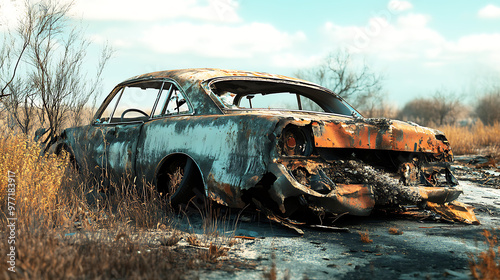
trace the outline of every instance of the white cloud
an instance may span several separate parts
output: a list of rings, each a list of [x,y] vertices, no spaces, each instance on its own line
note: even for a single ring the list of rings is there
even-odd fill
[[[295,69],[306,69],[314,66],[319,64],[324,60],[325,54],[319,53],[313,54],[309,53],[303,54],[298,53],[293,50],[289,50],[288,52],[284,53],[277,53],[272,56],[271,61],[272,65],[278,67],[282,68]]]
[[[404,28],[406,27],[414,29],[417,28],[423,28],[427,25],[431,18],[430,16],[421,14],[408,14],[410,15],[401,16],[397,19],[397,23],[403,27]]]
[[[113,0],[88,0],[82,1],[60,0],[59,4],[72,3],[72,7],[68,14],[69,16],[88,20],[111,21],[136,22],[147,22],[176,19],[192,19],[217,22],[240,22],[241,20],[238,15],[238,2],[235,0],[144,0],[139,1],[135,0],[122,0],[118,2]],[[8,27],[12,29],[17,25],[18,18],[23,14],[24,8],[24,1],[2,0],[0,3],[0,31]],[[27,0],[32,3],[40,2],[42,0]]]
[[[398,0],[393,0],[389,2],[387,6],[389,10],[397,12],[400,12],[410,10],[414,7],[413,6],[410,2],[406,1]]]
[[[390,22],[382,18],[371,18],[365,27],[351,26],[344,27],[335,25],[330,23],[325,26],[326,31],[332,41],[336,42],[332,44],[341,44],[347,47],[351,52],[377,56],[389,60],[407,59],[430,56],[436,56],[441,48],[445,40],[439,33],[427,26],[430,19],[428,15],[414,14],[407,15],[398,17],[394,22]]]
[[[405,64],[417,67],[442,69],[443,73],[465,69],[472,69],[479,68],[500,71],[500,33],[478,34],[463,36],[457,39],[449,39],[439,32],[429,26],[431,16],[420,14],[407,14],[398,17],[391,21],[375,17],[371,18],[366,26],[342,26],[331,23],[325,24],[324,28],[328,45],[347,47],[351,52],[360,54],[374,59],[388,67],[394,67]]]
[[[478,15],[481,18],[500,18],[500,7],[495,6],[495,5],[490,4],[486,6],[479,10]]]
[[[295,42],[305,41],[305,34],[301,32],[290,34],[279,30],[269,24],[255,22],[246,24],[238,25],[196,24],[185,22],[158,26],[154,26],[144,32],[141,41],[148,47],[159,53],[175,54],[190,53],[201,55],[205,57],[238,58],[247,58],[257,54],[268,54],[277,53],[292,48]]]
[[[18,24],[20,16],[22,15],[25,9],[24,3],[21,1],[2,1],[0,4],[0,31],[10,29],[14,29]]]
[[[232,0],[185,0],[181,1],[175,0],[142,0],[138,2],[137,0],[122,0],[118,2],[111,0],[87,0],[75,2],[72,12],[75,16],[91,20],[116,21],[155,21],[169,19],[189,18],[213,21],[232,22],[240,21],[237,11],[238,5],[236,1]]]
[[[452,51],[459,53],[474,53],[478,54],[485,53],[500,53],[500,33],[495,33],[491,34],[478,34],[470,35],[462,37],[456,42],[450,43],[449,48]]]

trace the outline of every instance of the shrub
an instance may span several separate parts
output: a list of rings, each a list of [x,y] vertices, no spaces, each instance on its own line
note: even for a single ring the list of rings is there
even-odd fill
[[[482,234],[485,238],[485,242],[488,246],[488,248],[485,252],[481,252],[476,256],[470,254],[470,268],[472,275],[475,279],[500,279],[500,246],[498,246],[498,237],[490,231],[484,230]]]

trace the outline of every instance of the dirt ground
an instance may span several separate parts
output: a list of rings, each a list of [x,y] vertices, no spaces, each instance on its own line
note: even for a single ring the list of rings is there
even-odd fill
[[[470,254],[477,254],[487,249],[482,233],[484,229],[497,228],[500,224],[500,173],[497,168],[477,169],[462,162],[452,166],[464,192],[458,200],[473,206],[481,225],[468,225],[446,222],[436,216],[432,219],[421,220],[416,218],[386,215],[382,213],[377,213],[369,217],[344,217],[334,224],[344,230],[323,230],[304,228],[305,234],[301,236],[292,231],[264,219],[234,214],[229,217],[225,226],[220,225],[218,229],[221,235],[248,236],[254,240],[236,238],[238,242],[231,247],[227,256],[220,259],[221,263],[216,270],[212,267],[190,272],[185,278],[193,279],[265,279],[274,264],[278,279],[470,279],[471,275],[469,267]],[[192,216],[187,224],[186,231],[202,232],[199,218]],[[371,243],[362,243],[360,233],[367,233]],[[397,229],[399,234],[390,234],[390,228]],[[235,261],[245,266],[234,265]],[[234,227],[236,220],[238,227]]]

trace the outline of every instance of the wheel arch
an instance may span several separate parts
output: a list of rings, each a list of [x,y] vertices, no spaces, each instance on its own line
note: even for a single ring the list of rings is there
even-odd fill
[[[181,152],[176,152],[165,156],[160,160],[155,169],[153,180],[153,182],[157,189],[159,189],[160,185],[166,178],[159,178],[163,177],[162,170],[171,162],[179,159],[180,158],[187,158],[191,159],[194,164],[203,188],[203,193],[205,196],[207,192],[207,188],[206,183],[204,176],[198,163],[193,157],[185,153]]]
[[[67,152],[68,153],[70,162],[75,169],[79,170],[80,167],[78,162],[76,159],[75,154],[72,148],[66,143],[61,141],[58,141],[52,145],[48,150],[48,154],[54,154],[58,156],[60,156],[63,150]]]

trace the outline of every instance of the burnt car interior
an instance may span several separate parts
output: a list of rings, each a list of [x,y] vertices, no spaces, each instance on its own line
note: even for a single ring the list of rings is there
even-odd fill
[[[182,92],[172,83],[164,81],[147,81],[129,84],[115,89],[115,94],[102,113],[99,118],[96,119],[96,123],[101,124],[146,121],[151,119],[173,115],[177,115],[190,113],[191,110]]]
[[[354,114],[361,115],[348,104],[327,91],[319,88],[300,84],[269,80],[259,79],[245,79],[241,78],[216,81],[212,82],[210,86],[212,91],[215,93],[228,109],[242,109],[246,110],[257,109],[269,109],[301,111],[323,112],[349,116]],[[332,98],[325,98],[325,94],[330,95]]]

